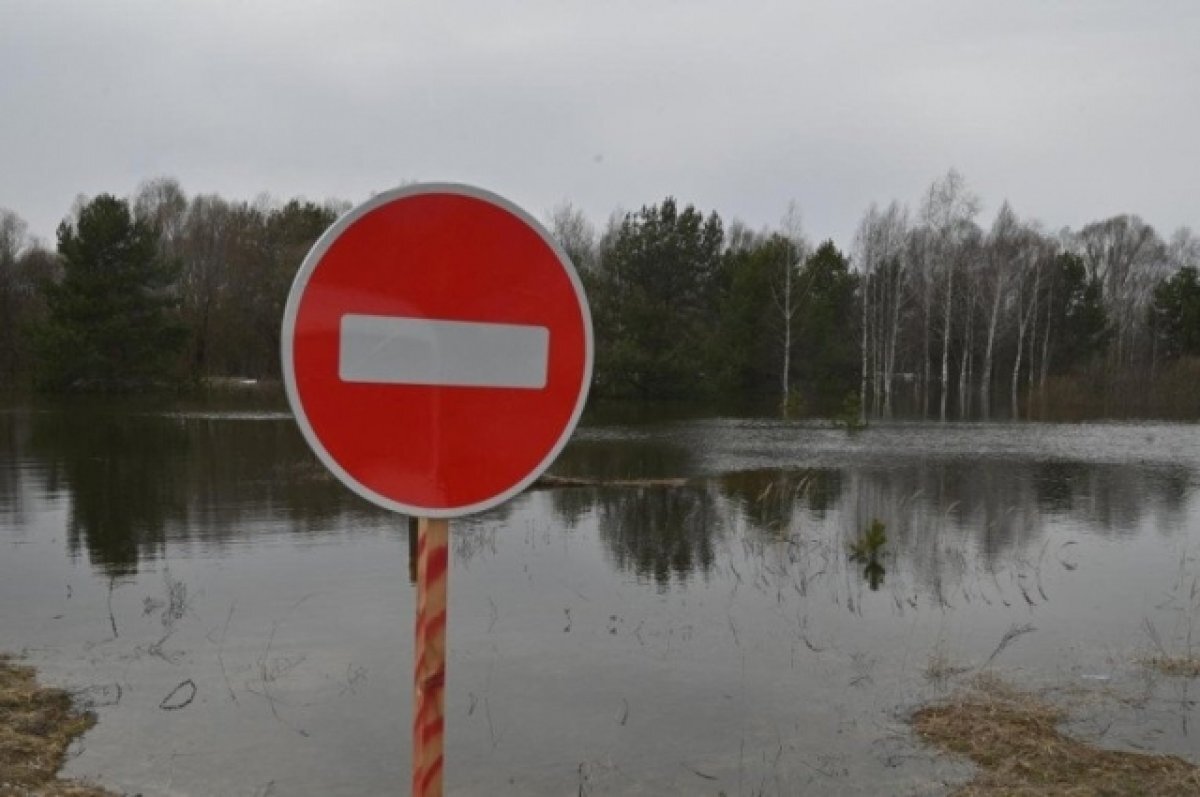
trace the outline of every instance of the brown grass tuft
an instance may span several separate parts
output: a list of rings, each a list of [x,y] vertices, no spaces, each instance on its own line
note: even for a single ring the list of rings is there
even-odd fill
[[[1142,660],[1145,666],[1165,675],[1177,677],[1193,678],[1200,677],[1200,655],[1182,656],[1159,655],[1146,658]]]
[[[61,690],[45,688],[38,685],[32,668],[14,665],[7,657],[0,656],[0,797],[35,795],[39,797],[112,797],[111,793],[82,783],[58,780],[55,775],[63,762],[66,750],[71,741],[91,727],[95,721],[93,714],[76,712],[67,693]]]
[[[922,708],[911,718],[918,735],[943,749],[970,757],[982,770],[974,780],[955,792],[956,797],[1085,797],[1182,797],[1200,794],[1200,768],[1174,756],[1113,751],[1094,747],[1062,734],[1057,727],[1065,718],[1065,711],[1034,696],[1013,690],[993,677],[981,677],[969,688],[946,703]]]

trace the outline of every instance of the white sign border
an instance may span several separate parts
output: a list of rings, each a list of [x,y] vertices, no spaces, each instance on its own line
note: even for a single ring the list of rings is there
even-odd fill
[[[583,412],[590,389],[594,359],[594,340],[590,308],[579,275],[569,257],[539,221],[514,203],[494,193],[472,185],[450,182],[411,184],[380,193],[348,211],[323,233],[306,256],[296,275],[288,295],[283,315],[280,348],[283,378],[288,401],[305,440],[328,470],[352,491],[377,506],[406,515],[430,518],[454,518],[486,511],[511,499],[531,485],[554,461],[568,442]],[[295,324],[300,302],[312,274],[327,252],[344,231],[365,215],[394,201],[433,194],[446,194],[473,198],[495,206],[515,216],[537,233],[556,255],[575,292],[582,317],[585,349],[582,379],[576,404],[558,439],[544,458],[522,479],[505,491],[473,504],[456,507],[425,507],[399,502],[377,492],[358,481],[339,464],[325,447],[309,421],[296,385],[293,356]]]

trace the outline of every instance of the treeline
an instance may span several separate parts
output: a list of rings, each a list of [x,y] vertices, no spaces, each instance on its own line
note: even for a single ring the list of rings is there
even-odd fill
[[[592,305],[597,345],[594,395],[615,397],[748,400],[789,412],[871,417],[1042,417],[1078,414],[1200,414],[1195,388],[1200,376],[1200,239],[1184,228],[1165,239],[1136,215],[1120,215],[1071,230],[1052,231],[1002,205],[990,223],[981,218],[979,201],[954,170],[931,184],[912,208],[897,202],[866,210],[849,253],[829,241],[813,246],[793,206],[776,229],[755,230],[669,198],[634,212],[616,212],[600,230],[568,203],[550,213],[550,230],[578,266]],[[0,384],[55,390],[125,390],[173,384],[198,384],[214,377],[277,378],[281,311],[295,271],[313,242],[349,205],[338,202],[231,201],[215,195],[187,196],[176,181],[162,177],[144,184],[130,197],[81,198],[60,227],[54,252],[30,240],[18,216],[0,209]]]
[[[580,269],[588,293],[596,329],[595,393],[602,396],[683,399],[733,397],[777,401],[790,412],[826,411],[839,407],[856,390],[858,369],[856,294],[858,281],[846,256],[829,240],[812,250],[801,231],[798,212],[791,210],[783,230],[752,231],[736,221],[727,228],[715,212],[706,216],[669,198],[658,204],[613,217],[599,236],[579,212],[564,204],[551,215],[551,230]]]
[[[278,378],[280,322],[284,302],[297,268],[314,241],[349,205],[336,202],[315,203],[301,199],[280,202],[264,196],[252,202],[228,200],[214,195],[187,196],[175,179],[148,180],[129,199],[107,195],[78,200],[57,232],[57,247],[52,253],[28,238],[18,216],[0,208],[0,385],[33,385],[46,390],[127,390],[192,383],[213,376]]]
[[[1071,230],[1048,231],[1035,221],[1021,219],[1005,201],[986,230],[979,222],[979,202],[955,171],[930,185],[915,211],[894,202],[884,209],[872,205],[860,223],[856,239],[856,259],[861,277],[861,395],[876,415],[891,415],[905,399],[924,416],[991,417],[1000,409],[1011,417],[1084,414],[1200,414],[1194,388],[1200,376],[1196,361],[1179,364],[1180,358],[1200,356],[1200,239],[1183,227],[1166,242],[1137,215],[1120,215]]]
[[[668,200],[633,213],[615,214],[600,233],[568,204],[553,212],[551,228],[583,271],[597,320],[597,392],[648,397],[772,397],[786,408],[824,414],[953,418],[1200,415],[1200,239],[1184,227],[1165,240],[1137,215],[1120,215],[1071,230],[1050,231],[1036,221],[1020,218],[1005,201],[989,225],[980,216],[980,202],[955,170],[931,183],[913,209],[898,202],[869,208],[861,219],[849,257],[828,241],[813,249],[792,207],[777,230],[754,231]]]

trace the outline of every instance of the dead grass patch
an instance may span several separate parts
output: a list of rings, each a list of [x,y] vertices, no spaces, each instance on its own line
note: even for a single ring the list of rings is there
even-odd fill
[[[1158,655],[1142,659],[1144,666],[1168,676],[1193,678],[1200,677],[1200,655],[1184,656]]]
[[[911,720],[919,736],[946,750],[969,757],[982,769],[975,779],[955,792],[955,797],[1085,797],[1181,797],[1200,794],[1200,769],[1178,757],[1115,751],[1094,747],[1062,734],[1057,727],[1066,717],[1064,710],[1034,695],[1018,692],[991,676],[981,676],[969,687],[945,703],[921,708]]]
[[[63,762],[66,750],[71,741],[91,727],[96,722],[93,714],[74,710],[69,694],[61,690],[42,687],[37,682],[32,668],[16,665],[6,657],[0,656],[0,797],[114,797],[112,793],[78,782],[58,780],[56,774]]]

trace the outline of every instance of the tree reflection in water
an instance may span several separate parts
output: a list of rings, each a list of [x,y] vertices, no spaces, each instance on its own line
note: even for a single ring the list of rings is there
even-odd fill
[[[48,492],[69,492],[71,501],[67,524],[67,545],[73,557],[85,550],[91,562],[110,576],[135,574],[140,559],[161,557],[165,547],[165,529],[171,518],[180,515],[185,503],[183,486],[189,453],[187,436],[177,424],[147,423],[142,417],[82,411],[34,415],[32,448],[43,460]]]
[[[652,579],[664,588],[674,579],[685,581],[694,575],[710,571],[716,560],[715,545],[726,527],[713,495],[703,487],[639,487],[635,488],[597,488],[595,494],[599,533],[616,567],[633,572],[640,578]]]
[[[217,550],[243,538],[251,521],[281,522],[290,533],[327,535],[349,518],[372,516],[380,512],[350,493],[328,475],[308,450],[289,420],[270,422],[75,408],[70,411],[25,415],[31,428],[28,451],[39,463],[46,493],[68,496],[67,545],[73,556],[85,551],[91,563],[108,576],[132,575],[142,560],[153,561],[166,555],[166,546],[196,542]]]
[[[954,594],[969,596],[1002,567],[1015,567],[1019,594],[1032,603],[1045,600],[1035,582],[1046,555],[1044,550],[1048,523],[1076,523],[1110,534],[1130,533],[1150,514],[1162,530],[1179,529],[1187,509],[1179,484],[1187,484],[1187,472],[1169,468],[1158,474],[1131,465],[1087,464],[1046,464],[982,460],[975,462],[938,462],[839,469],[757,469],[698,479],[681,488],[653,487],[565,488],[549,492],[557,519],[570,529],[592,515],[615,565],[663,585],[709,571],[720,557],[720,542],[743,537],[762,553],[760,543],[788,545],[794,550],[841,552],[877,518],[887,526],[887,552],[862,558],[861,577],[872,590],[882,588],[892,567],[907,575],[913,587],[943,604]]]
[[[886,580],[890,589],[929,593],[940,603],[994,579],[999,569],[1018,564],[1017,586],[1026,601],[1043,601],[1034,572],[1055,554],[1045,552],[1048,529],[1056,526],[1104,536],[1132,535],[1149,528],[1168,535],[1186,526],[1196,472],[1185,462],[1088,462],[991,456],[949,459],[877,453],[833,466],[764,468],[708,473],[710,424],[685,430],[582,430],[553,467],[557,474],[599,480],[687,478],[687,486],[576,487],[547,490],[539,500],[517,501],[456,524],[454,556],[460,560],[495,550],[494,533],[522,513],[544,513],[560,529],[593,528],[612,566],[665,587],[711,571],[732,556],[796,555],[844,558],[847,543],[877,518],[887,526]],[[0,467],[0,512],[16,526],[29,510],[31,496],[47,495],[67,507],[66,542],[73,556],[83,554],[108,577],[135,573],[141,561],[165,557],[170,546],[194,544],[219,551],[255,535],[279,533],[327,540],[360,526],[390,526],[403,536],[405,522],[367,504],[334,480],[314,458],[287,415],[141,412],[121,405],[114,409],[82,407],[0,415],[0,443],[13,466]],[[869,586],[885,584],[882,559],[863,576]]]

